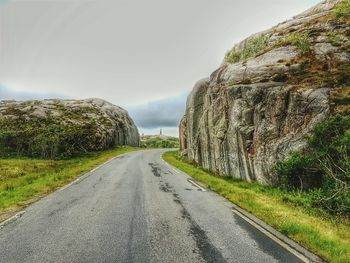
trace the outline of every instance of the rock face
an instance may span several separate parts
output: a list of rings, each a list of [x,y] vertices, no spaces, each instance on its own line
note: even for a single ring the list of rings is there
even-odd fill
[[[350,88],[350,28],[348,20],[336,19],[333,10],[340,1],[333,0],[324,2],[298,16],[273,28],[250,37],[237,45],[228,53],[224,62],[209,78],[201,80],[197,83],[188,98],[186,113],[180,124],[180,146],[183,154],[203,167],[224,176],[230,176],[249,181],[258,181],[262,183],[273,183],[271,169],[276,162],[287,157],[291,151],[301,151],[305,146],[305,138],[317,123],[334,113],[349,114]]]
[[[21,102],[13,101],[0,101],[0,136],[2,144],[10,150],[14,150],[14,144],[22,153],[31,155],[41,150],[34,148],[35,144],[40,144],[44,151],[48,152],[57,151],[67,152],[67,149],[61,149],[63,144],[69,142],[73,145],[77,145],[78,149],[68,149],[71,151],[87,151],[102,150],[121,145],[139,146],[140,142],[138,130],[133,121],[125,110],[106,101],[99,99],[88,99],[84,100],[59,100],[25,101]]]

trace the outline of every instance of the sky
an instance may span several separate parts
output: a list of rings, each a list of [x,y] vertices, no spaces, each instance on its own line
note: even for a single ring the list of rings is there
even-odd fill
[[[53,98],[81,99],[95,97],[102,98],[127,109],[139,127],[140,133],[155,134],[162,128],[164,133],[170,135],[177,135],[178,122],[184,114],[186,98],[197,80],[206,77],[220,65],[226,52],[235,44],[251,34],[264,30],[305,10],[320,1],[310,0],[138,0],[0,0],[0,99],[15,99],[19,100]]]

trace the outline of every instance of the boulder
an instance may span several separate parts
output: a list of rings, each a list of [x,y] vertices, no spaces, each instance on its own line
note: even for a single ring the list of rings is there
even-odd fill
[[[305,147],[306,138],[315,125],[334,113],[350,114],[349,100],[339,99],[335,101],[332,94],[347,94],[343,90],[350,86],[350,65],[349,60],[350,42],[350,27],[347,21],[339,22],[332,19],[332,10],[339,0],[328,0],[293,18],[270,29],[252,36],[236,45],[221,65],[209,78],[201,80],[197,83],[188,97],[186,112],[180,124],[180,150],[192,161],[220,175],[269,184],[274,182],[272,169],[276,162],[284,159],[293,151],[302,151]]]
[[[76,100],[48,100],[36,101],[0,101],[0,146],[2,146],[1,152],[17,152],[21,154],[38,156],[48,158],[59,156],[69,156],[80,152],[105,150],[112,147],[124,145],[135,146],[139,146],[140,142],[138,130],[133,121],[125,110],[104,100],[92,98],[94,99]]]

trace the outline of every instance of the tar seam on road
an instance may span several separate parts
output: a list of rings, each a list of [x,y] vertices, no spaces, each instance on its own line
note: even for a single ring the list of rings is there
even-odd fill
[[[188,221],[190,225],[190,233],[193,237],[198,249],[198,254],[203,258],[205,262],[210,263],[226,263],[226,261],[219,250],[210,242],[207,236],[205,231],[194,221],[189,213],[181,201],[178,194],[174,190],[170,185],[166,183],[161,186],[161,190],[168,193],[172,193],[173,197],[174,197],[173,201],[179,205],[181,209],[182,218]]]
[[[262,233],[275,242],[291,253],[304,262],[310,263],[317,262],[315,263],[323,262],[327,262],[322,259],[316,255],[306,249],[276,230],[271,227],[269,227],[262,221],[243,209],[231,202],[229,202],[233,204],[233,208],[232,211],[238,216],[250,224]],[[188,181],[195,185],[196,181],[191,177],[185,173],[182,173],[190,177]],[[173,167],[168,163],[166,164],[171,167]]]
[[[154,176],[159,177],[161,176],[161,171],[159,165],[155,163],[149,163],[149,165],[152,169],[152,174],[153,172]]]

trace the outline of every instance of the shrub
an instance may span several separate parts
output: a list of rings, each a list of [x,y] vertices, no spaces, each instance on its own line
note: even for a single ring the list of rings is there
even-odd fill
[[[308,141],[308,143],[312,149],[312,153],[318,155],[318,162],[324,173],[324,179],[322,191],[323,197],[315,199],[315,203],[332,211],[345,213],[346,212],[350,214],[350,117],[348,116],[344,117],[339,115],[330,119],[315,127],[313,132]]]
[[[337,115],[326,120],[316,126],[307,140],[308,148],[304,153],[294,153],[287,160],[277,163],[273,169],[277,174],[279,184],[284,188],[303,191],[308,190],[313,206],[323,208],[329,212],[350,215],[350,116],[345,116]]]
[[[279,175],[278,183],[288,190],[301,190],[315,188],[320,186],[322,178],[322,172],[317,165],[314,158],[300,153],[293,153],[288,159],[283,162],[277,163],[273,170]]]
[[[234,63],[248,59],[254,57],[267,48],[268,44],[268,37],[264,35],[259,36],[248,39],[243,48],[243,49],[239,50],[235,47],[230,51],[226,54],[225,58],[226,62],[230,63]]]
[[[15,154],[48,159],[62,158],[66,158],[78,155],[90,151],[103,150],[99,148],[102,145],[97,136],[98,132],[98,127],[94,122],[78,124],[68,124],[56,123],[56,121],[48,119],[37,119],[33,118],[30,120],[25,120],[17,119],[15,123],[12,119],[0,119],[0,156],[5,156]]]

